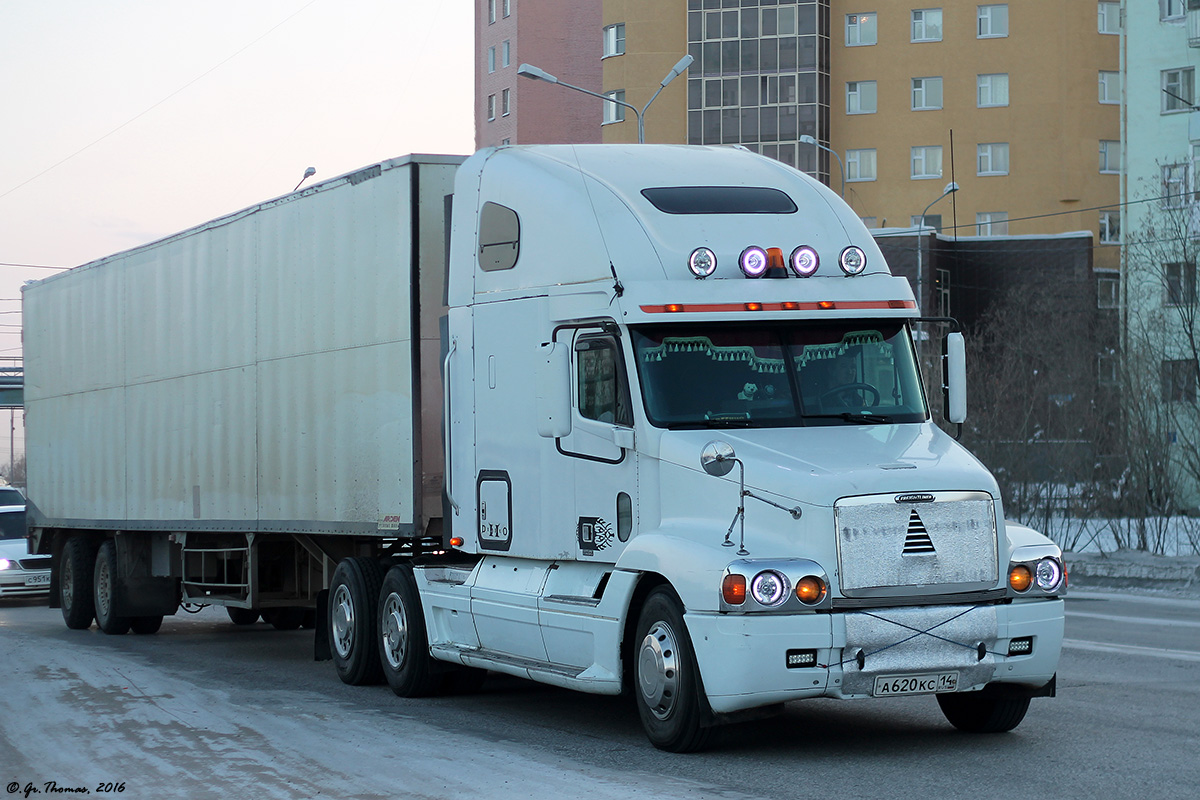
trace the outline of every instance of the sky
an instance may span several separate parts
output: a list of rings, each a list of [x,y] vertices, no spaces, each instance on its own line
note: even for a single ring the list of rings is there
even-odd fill
[[[56,273],[43,267],[71,267],[133,247],[293,190],[309,166],[316,168],[312,183],[379,161],[415,152],[467,154],[473,150],[473,2],[469,0],[0,0],[0,367],[20,358],[20,286]],[[0,462],[7,462],[8,438],[0,429]]]

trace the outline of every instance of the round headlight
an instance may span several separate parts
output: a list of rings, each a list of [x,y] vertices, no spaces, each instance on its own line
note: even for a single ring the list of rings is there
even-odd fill
[[[767,253],[762,247],[751,246],[743,250],[739,257],[739,265],[746,277],[753,278],[761,277],[767,271],[769,264]]]
[[[691,254],[688,261],[689,269],[695,277],[702,279],[712,275],[716,269],[717,261],[715,254],[709,248],[703,247],[695,249]]]
[[[804,246],[799,246],[791,254],[789,262],[794,273],[799,277],[806,277],[810,276],[816,272],[819,265],[819,258],[817,253],[812,247]]]
[[[863,251],[856,246],[850,246],[843,250],[840,257],[840,264],[841,268],[846,275],[853,276],[862,273],[865,267],[865,255]]]
[[[1043,591],[1050,592],[1059,588],[1062,580],[1062,569],[1058,561],[1052,558],[1045,558],[1038,562],[1035,572],[1035,580],[1038,587]]]
[[[757,574],[751,582],[751,594],[758,603],[765,606],[775,606],[784,602],[788,596],[789,590],[788,582],[785,576],[772,570],[767,570]]]

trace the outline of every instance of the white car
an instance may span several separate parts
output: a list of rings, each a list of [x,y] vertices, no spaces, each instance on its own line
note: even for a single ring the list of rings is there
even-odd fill
[[[29,555],[26,535],[26,519],[25,498],[17,489],[0,485],[0,598],[49,594],[51,556]]]

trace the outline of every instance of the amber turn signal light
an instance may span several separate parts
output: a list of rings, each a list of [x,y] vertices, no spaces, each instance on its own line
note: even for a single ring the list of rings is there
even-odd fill
[[[797,598],[803,603],[807,605],[813,605],[819,603],[825,596],[827,589],[824,581],[815,576],[807,576],[797,581],[795,590]]]
[[[722,595],[724,602],[730,605],[740,605],[744,604],[747,594],[747,580],[745,576],[737,574],[726,574],[722,581]]]
[[[1031,571],[1027,566],[1021,564],[1012,568],[1009,575],[1009,583],[1012,589],[1018,592],[1023,592],[1029,589],[1032,583],[1033,577]]]

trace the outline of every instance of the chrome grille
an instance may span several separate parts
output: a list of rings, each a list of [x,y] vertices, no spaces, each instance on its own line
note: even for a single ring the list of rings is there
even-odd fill
[[[835,506],[841,594],[851,598],[894,597],[979,591],[993,588],[999,579],[996,524],[992,496],[982,492],[945,492],[921,495],[892,494],[842,498]]]

